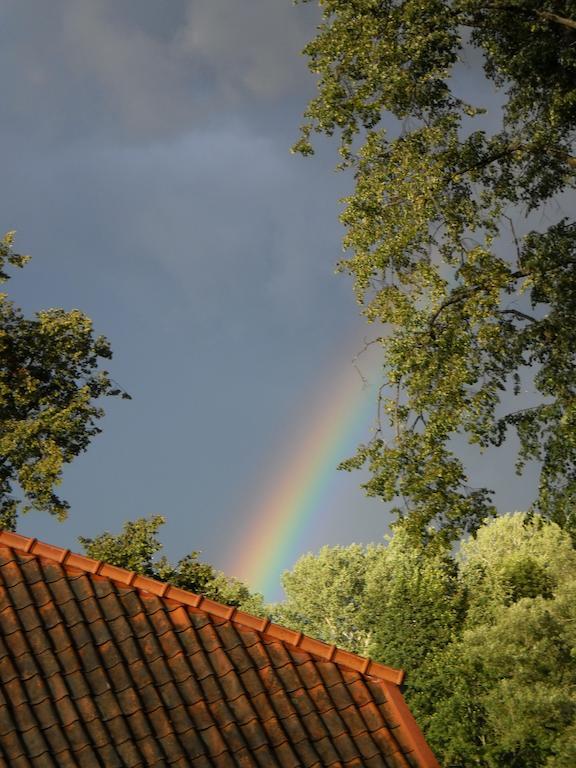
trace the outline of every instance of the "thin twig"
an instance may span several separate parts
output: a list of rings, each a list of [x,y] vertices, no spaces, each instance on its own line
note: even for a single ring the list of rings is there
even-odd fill
[[[533,323],[537,323],[538,319],[519,310],[515,309],[505,309],[503,310],[498,310],[496,314],[509,314]]]

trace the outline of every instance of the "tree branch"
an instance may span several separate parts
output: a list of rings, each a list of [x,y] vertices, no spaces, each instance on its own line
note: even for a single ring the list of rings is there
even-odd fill
[[[456,177],[464,175],[474,170],[484,168],[500,159],[509,155],[514,152],[524,148],[522,144],[512,144],[499,151],[480,159],[475,163],[467,167],[457,171],[453,176],[453,181]]]
[[[434,326],[441,313],[448,307],[466,300],[468,298],[481,290],[485,290],[484,286],[479,285],[466,289],[461,289],[458,293],[448,298],[443,302],[429,319],[428,324],[431,336],[434,338]]]
[[[460,170],[453,174],[452,180],[456,180],[460,176],[466,175],[472,171],[485,168],[495,162],[516,152],[521,151],[531,152],[536,151],[543,151],[548,154],[554,155],[564,161],[572,168],[576,169],[576,157],[572,156],[567,152],[563,150],[550,147],[543,150],[542,147],[536,147],[520,143],[516,143],[508,146],[497,152],[488,155],[469,166]]]
[[[576,21],[565,17],[560,16],[552,12],[548,11],[535,11],[536,15],[542,18],[573,30],[576,30]]]
[[[566,17],[561,16],[553,12],[545,10],[540,10],[524,8],[518,5],[508,5],[504,3],[486,3],[475,10],[477,11],[491,11],[508,12],[515,15],[521,14],[525,16],[535,16],[550,22],[554,23],[572,30],[576,30],[576,21]],[[471,22],[468,16],[468,21],[467,26],[477,26],[477,24]]]
[[[498,310],[498,314],[509,314],[521,319],[534,323],[538,322],[538,320],[532,316],[525,313],[519,310],[515,309],[506,309],[502,310]]]
[[[487,285],[479,284],[466,289],[456,289],[453,295],[447,298],[438,308],[430,318],[428,322],[431,337],[434,338],[434,326],[441,313],[448,307],[466,300],[468,298],[476,293],[487,289]],[[529,273],[523,270],[518,270],[509,274],[510,279],[514,281],[528,276]],[[518,310],[503,310],[501,312],[518,313]],[[527,320],[530,317],[526,316]]]

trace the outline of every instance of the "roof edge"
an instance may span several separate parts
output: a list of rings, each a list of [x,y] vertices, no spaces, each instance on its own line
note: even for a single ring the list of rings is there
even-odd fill
[[[441,768],[439,763],[425,739],[399,688],[387,681],[383,681],[381,684],[386,694],[388,705],[392,708],[397,719],[400,727],[408,738],[412,746],[412,753],[417,759],[418,768]]]
[[[245,612],[235,607],[216,602],[208,598],[155,579],[75,553],[70,550],[42,542],[37,539],[0,529],[0,544],[23,553],[51,560],[61,565],[109,579],[123,586],[131,587],[186,606],[202,610],[215,617],[228,620],[304,651],[324,661],[332,661],[346,668],[378,679],[394,688],[401,685],[405,676],[405,672],[312,638],[302,633]],[[408,712],[399,689],[398,694]]]

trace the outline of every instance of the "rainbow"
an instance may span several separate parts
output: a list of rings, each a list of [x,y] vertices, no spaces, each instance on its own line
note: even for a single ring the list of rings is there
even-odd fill
[[[359,441],[367,439],[375,415],[377,383],[371,386],[364,385],[357,371],[349,365],[337,379],[328,378],[329,386],[325,381],[321,396],[314,398],[305,410],[303,419],[288,445],[288,450],[266,475],[270,478],[249,516],[242,539],[234,548],[237,554],[228,565],[227,572],[240,578],[253,589],[266,593],[278,583],[281,572],[294,564],[295,560],[306,550],[306,533],[313,527],[329,504],[338,464],[353,454]]]

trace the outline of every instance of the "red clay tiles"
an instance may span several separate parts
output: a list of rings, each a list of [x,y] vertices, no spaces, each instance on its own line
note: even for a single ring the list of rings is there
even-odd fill
[[[17,534],[0,531],[0,766],[19,768],[102,766],[124,768],[147,766],[234,768],[365,767],[372,768],[439,768],[400,693],[403,673],[192,593]]]

